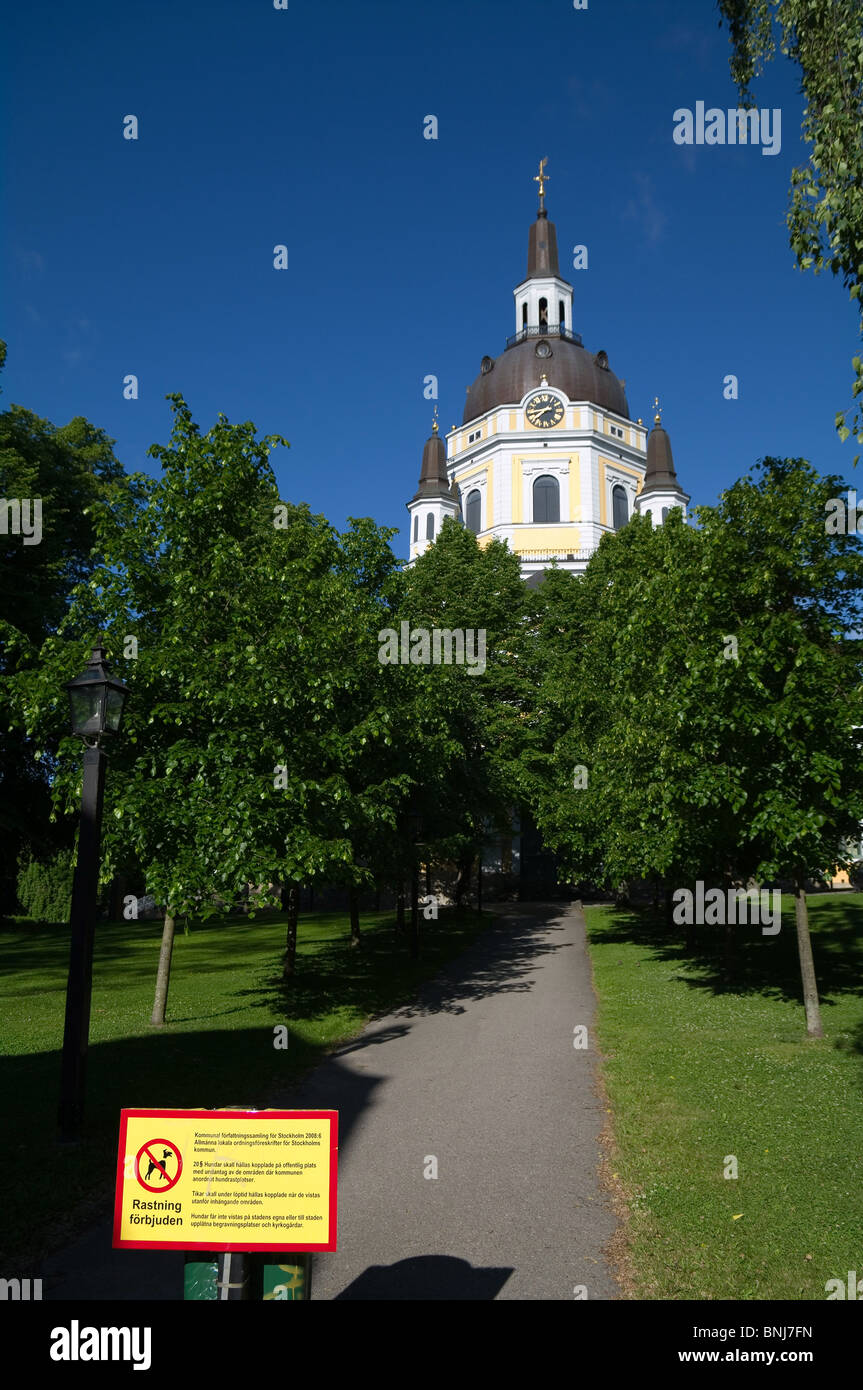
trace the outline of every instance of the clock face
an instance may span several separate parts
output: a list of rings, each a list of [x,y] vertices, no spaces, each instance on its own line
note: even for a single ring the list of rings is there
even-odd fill
[[[564,415],[564,405],[556,396],[546,391],[539,391],[528,400],[526,407],[526,416],[529,423],[538,428],[549,428],[560,423]]]

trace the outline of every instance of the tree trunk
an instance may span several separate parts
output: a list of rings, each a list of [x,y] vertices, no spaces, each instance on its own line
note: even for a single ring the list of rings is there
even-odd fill
[[[675,905],[674,900],[674,892],[671,883],[666,880],[664,890],[665,914],[665,924],[671,933],[676,933],[679,925],[674,922]],[[684,948],[686,956],[690,956],[695,953],[697,941],[694,920],[685,925],[685,944]]]
[[[472,860],[471,857],[466,855],[459,862],[458,872],[454,895],[455,904],[456,908],[460,908],[462,904],[462,900],[465,892],[469,886],[471,864]]]
[[[399,883],[397,890],[396,903],[396,930],[397,934],[403,934],[405,930],[405,901],[406,897],[403,883]]]
[[[123,921],[124,901],[130,880],[127,874],[120,872],[115,875],[111,885],[109,909],[109,919],[113,921]]]
[[[482,851],[480,850],[477,859],[477,905],[476,910],[480,915],[482,912]]]
[[[737,971],[736,932],[736,925],[726,921],[724,928],[723,965],[723,973],[725,980],[729,983],[735,979]]]
[[[795,886],[795,913],[797,940],[807,1024],[807,1035],[816,1038],[823,1037],[823,1031],[808,921],[808,911],[805,890],[802,882],[798,880]]]
[[[173,910],[170,906],[166,908],[158,967],[153,1009],[151,1019],[151,1025],[161,1027],[165,1022],[175,928]]]
[[[730,922],[730,912],[726,912],[726,919],[724,927],[724,945],[723,968],[726,981],[730,982],[735,978],[737,971],[737,925]],[[723,888],[726,904],[730,901],[729,891],[734,884],[730,874],[726,874],[723,879]]]
[[[291,883],[287,888],[282,890],[282,902],[287,915],[286,944],[283,971],[283,978],[288,979],[293,975],[295,966],[297,939],[297,930],[299,910],[299,886],[295,883]]]
[[[361,945],[359,911],[359,897],[357,888],[352,885],[349,892],[350,928],[350,944],[352,948],[357,948]]]
[[[418,866],[414,865],[411,876],[411,916],[410,939],[410,956],[415,959],[419,957],[419,907],[418,903],[419,893],[419,875]]]

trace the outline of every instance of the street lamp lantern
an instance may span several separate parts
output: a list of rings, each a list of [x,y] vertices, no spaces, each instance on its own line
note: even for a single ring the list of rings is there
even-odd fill
[[[97,745],[102,735],[119,733],[128,687],[110,673],[104,647],[96,645],[85,670],[66,685],[70,699],[72,732],[89,744]]]

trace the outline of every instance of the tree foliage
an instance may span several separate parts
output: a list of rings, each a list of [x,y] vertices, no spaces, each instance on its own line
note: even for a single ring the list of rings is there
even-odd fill
[[[106,799],[104,873],[131,854],[140,866],[149,890],[176,912],[213,911],[261,885],[260,901],[277,901],[278,882],[348,875],[353,865],[351,814],[372,822],[388,799],[398,799],[388,774],[378,783],[364,771],[352,776],[370,744],[387,742],[388,712],[375,698],[376,632],[367,594],[346,581],[343,555],[335,530],[304,507],[281,502],[267,458],[278,437],[258,441],[252,424],[232,425],[224,417],[204,436],[181,398],[175,397],[172,442],[151,449],[163,467],[158,481],[139,477],[120,505],[99,507],[96,518],[101,559],[90,579],[76,589],[60,629],[44,643],[39,681],[28,683],[22,697],[33,731],[50,724],[62,683],[82,665],[94,632],[105,632],[111,658],[130,688],[124,733],[114,749]],[[55,785],[57,800],[74,806],[81,763],[73,741],[66,739]]]
[[[808,165],[793,169],[787,221],[791,245],[800,267],[820,273],[825,267],[841,278],[857,308],[860,330],[863,337],[863,36],[863,3],[859,0],[718,0],[720,14],[729,27],[732,48],[731,71],[744,105],[752,102],[752,82],[776,51],[776,29],[781,52],[799,65],[805,100],[802,134],[811,151]],[[853,406],[836,414],[836,425],[843,441],[852,433],[863,444],[863,359],[854,357]]]
[[[37,921],[68,923],[70,914],[72,886],[74,871],[74,854],[72,849],[61,849],[52,860],[42,862],[35,859],[31,855],[23,856],[17,879],[17,896],[22,910],[29,917]]]
[[[786,879],[800,887],[834,869],[863,818],[863,778],[860,625],[863,618],[863,574],[858,536],[827,534],[826,503],[842,487],[839,477],[820,478],[806,461],[769,459],[723,494],[716,508],[698,508],[699,529],[684,525],[677,511],[657,531],[641,516],[602,542],[581,578],[559,577],[545,588],[546,673],[537,693],[550,741],[535,783],[537,819],[574,877],[588,877],[612,887],[632,878],[661,878],[676,889],[700,879],[717,885]]]
[[[529,737],[531,621],[533,597],[522,581],[518,559],[497,539],[481,547],[471,531],[447,518],[438,537],[408,572],[402,615],[416,628],[469,631],[484,643],[485,667],[470,675],[464,665],[417,667],[416,690],[424,704],[427,729],[437,726],[436,755],[426,764],[420,783],[428,838],[437,841],[450,857],[468,865],[487,834],[511,829],[513,812],[524,796],[523,760]]]
[[[41,500],[42,534],[38,544],[25,544],[21,534],[0,533],[0,699],[7,716],[0,724],[0,909],[13,907],[15,865],[22,852],[48,858],[58,844],[58,830],[49,823],[49,779],[57,745],[57,733],[43,742],[41,759],[33,759],[33,746],[16,716],[9,683],[36,667],[43,642],[59,626],[74,587],[84,581],[94,568],[96,539],[92,508],[125,487],[123,468],[113,454],[113,440],[81,416],[59,428],[20,406],[12,405],[0,413],[0,499]],[[0,343],[0,368],[5,360],[5,344]]]

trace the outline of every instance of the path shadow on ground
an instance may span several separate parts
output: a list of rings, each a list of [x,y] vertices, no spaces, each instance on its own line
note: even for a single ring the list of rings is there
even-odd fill
[[[403,1301],[410,1300],[434,1301],[438,1300],[479,1301],[493,1301],[513,1272],[513,1268],[476,1268],[458,1258],[434,1255],[406,1259],[389,1266],[371,1266],[338,1295],[334,1301],[357,1300]]]
[[[60,1070],[60,1048],[3,1059],[5,1094],[30,1100],[17,1107],[8,1156],[28,1178],[17,1185],[5,1212],[8,1229],[37,1261],[74,1239],[74,1221],[65,1221],[85,1198],[93,1198],[92,1219],[97,1220],[109,1211],[115,1171],[119,1113],[122,1108],[267,1107],[302,1104],[305,1064],[316,1069],[308,1079],[315,1088],[316,1103],[340,1110],[339,1149],[347,1148],[356,1119],[370,1102],[381,1080],[371,1069],[358,1074],[339,1063],[339,1054],[368,1048],[409,1031],[408,1021],[368,1028],[363,1035],[336,1048],[322,1063],[316,1050],[291,1033],[288,1054],[274,1051],[272,1022],[259,1028],[235,1030],[161,1031],[91,1044],[88,1061],[86,1136],[80,1149],[65,1152],[53,1141]],[[565,906],[523,907],[490,920],[488,928],[431,983],[417,983],[418,1002],[396,1011],[400,1019],[431,1012],[462,1013],[467,1002],[507,990],[530,990],[530,974],[545,957],[564,946],[562,918]],[[262,1004],[276,1002],[290,1027],[291,1014],[308,1018],[330,1012],[334,998],[380,1018],[393,1009],[375,974],[394,953],[386,941],[352,952],[349,947],[317,958],[305,980],[301,969],[288,985],[280,979],[236,991]],[[136,1276],[117,1281],[117,1269],[132,1262],[114,1262],[100,1234],[102,1261],[81,1250],[79,1268],[63,1260],[50,1271],[65,1287],[59,1297],[154,1297],[153,1285],[136,1293]],[[28,1216],[35,1189],[40,1191],[35,1206],[47,1216],[36,1228]],[[113,1288],[113,1293],[82,1291],[93,1272],[92,1288]]]
[[[731,955],[726,957],[724,927],[696,926],[691,950],[681,940],[686,929],[656,914],[650,909],[617,909],[611,922],[599,928],[591,938],[599,945],[619,942],[650,947],[652,957],[687,967],[676,977],[689,987],[717,994],[757,993],[774,999],[803,1004],[793,905],[788,909],[784,893],[781,932],[775,937],[762,936],[760,926],[737,925]],[[831,896],[829,912],[818,912],[818,898],[810,899],[810,920],[816,973],[822,1005],[831,1008],[837,995],[863,993],[863,911],[857,903],[845,903]],[[843,1044],[863,1052],[863,1029]]]
[[[417,985],[418,1000],[395,1010],[399,1017],[407,1018],[434,1013],[462,1014],[469,1003],[503,992],[524,992],[532,989],[531,975],[545,957],[572,944],[563,938],[568,928],[561,920],[568,906],[538,905],[489,914],[488,928],[462,953],[442,966],[433,980]],[[336,980],[320,974],[304,976],[302,969],[287,983],[279,975],[237,992],[242,995],[257,996],[256,1003],[289,1016],[291,1011],[310,1019],[330,1011],[335,989],[341,1002],[357,1006],[373,1017],[390,1012],[391,1005],[383,1003],[374,970],[388,949],[378,937],[370,947],[365,943],[360,952],[345,951],[345,971]],[[341,954],[331,953],[331,961],[336,968]],[[434,923],[423,924],[428,934],[433,931]]]
[[[60,1050],[2,1059],[4,1094],[22,1098],[12,1124],[7,1109],[7,1153],[18,1178],[4,1200],[4,1229],[13,1247],[0,1254],[0,1265],[45,1277],[47,1298],[122,1299],[182,1298],[182,1266],[165,1251],[136,1264],[136,1252],[112,1251],[110,1218],[117,1166],[117,1139],[121,1109],[302,1108],[301,1103],[287,1104],[287,1096],[303,1089],[304,1076],[296,1067],[288,1077],[272,1042],[272,1028],[235,1031],[161,1032],[91,1045],[88,1057],[84,1139],[79,1146],[56,1143],[56,1106],[60,1074]],[[339,1110],[339,1150],[344,1156],[357,1118],[371,1101],[381,1080],[371,1069],[355,1072],[330,1056],[321,1066],[318,1052],[306,1049],[304,1057],[326,1089],[325,1107]],[[86,1203],[89,1231],[80,1234],[82,1203]],[[407,1025],[381,1031],[392,1037],[407,1031]]]

